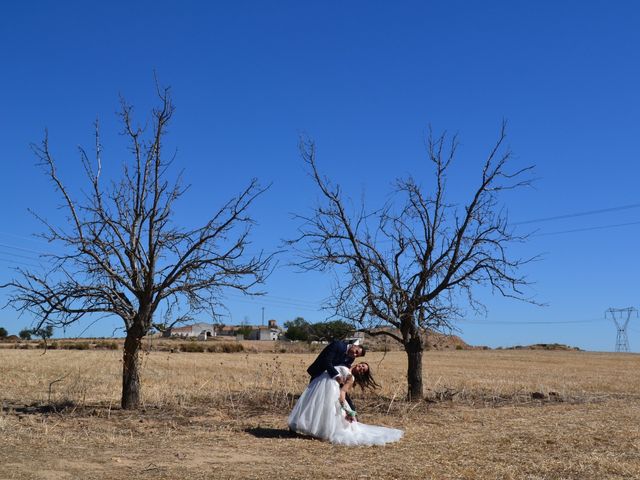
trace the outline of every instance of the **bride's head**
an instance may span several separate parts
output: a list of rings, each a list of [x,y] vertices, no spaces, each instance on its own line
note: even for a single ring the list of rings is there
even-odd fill
[[[372,376],[371,370],[369,365],[365,361],[360,363],[356,364],[351,368],[351,372],[354,378],[354,384],[359,385],[362,390],[366,388],[373,389],[378,388],[379,386]]]

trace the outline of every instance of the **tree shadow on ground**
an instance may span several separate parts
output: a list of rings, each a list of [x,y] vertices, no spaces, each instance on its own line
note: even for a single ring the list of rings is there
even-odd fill
[[[42,414],[61,413],[76,409],[77,407],[75,403],[68,401],[64,401],[60,402],[56,402],[43,404],[32,404],[28,405],[22,404],[10,404],[2,403],[0,411],[3,413],[14,413],[19,415]]]
[[[303,438],[307,438],[304,436],[296,433],[288,429],[276,428],[254,427],[244,429],[245,432],[258,438],[296,438],[300,437]]]

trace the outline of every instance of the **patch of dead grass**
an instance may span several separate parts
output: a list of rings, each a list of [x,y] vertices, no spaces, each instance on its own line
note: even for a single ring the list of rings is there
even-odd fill
[[[424,362],[426,401],[415,404],[405,403],[405,358],[403,352],[368,353],[366,357],[382,387],[376,395],[355,396],[364,422],[403,428],[407,432],[402,442],[384,447],[345,448],[290,434],[285,423],[290,408],[307,383],[306,367],[314,357],[310,354],[274,354],[151,353],[144,357],[143,382],[145,409],[135,413],[118,409],[121,364],[119,351],[58,351],[0,350],[3,412],[0,416],[0,478],[34,479],[197,478],[309,478],[311,471],[314,478],[424,478],[577,479],[640,478],[640,372],[637,355],[601,354],[580,352],[482,351],[427,352]],[[24,409],[24,405],[53,405],[66,407],[52,410]],[[539,399],[531,397],[534,392],[545,396]]]

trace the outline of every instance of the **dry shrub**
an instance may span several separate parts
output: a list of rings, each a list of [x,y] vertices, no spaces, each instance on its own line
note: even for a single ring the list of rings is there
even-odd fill
[[[180,351],[185,352],[198,352],[200,353],[205,351],[205,348],[203,344],[194,342],[184,342],[186,343],[181,343],[179,346]]]
[[[69,343],[62,343],[60,344],[60,348],[72,350],[89,350],[91,345],[87,342],[71,342]]]
[[[235,353],[242,352],[245,350],[243,345],[240,343],[234,343],[226,342],[224,343],[215,343],[207,345],[206,351],[214,353]]]
[[[112,350],[118,350],[119,346],[117,342],[113,341],[97,341],[95,345],[96,350],[97,349]]]

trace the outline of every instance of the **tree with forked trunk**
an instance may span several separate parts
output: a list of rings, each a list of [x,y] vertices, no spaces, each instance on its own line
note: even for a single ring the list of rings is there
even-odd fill
[[[86,318],[115,315],[122,319],[126,334],[123,357],[122,409],[136,409],[141,401],[139,356],[142,338],[155,326],[154,315],[163,310],[165,328],[205,310],[215,312],[224,289],[233,289],[249,294],[259,294],[252,288],[263,282],[273,255],[247,254],[248,236],[254,222],[248,213],[249,207],[265,191],[254,178],[239,194],[222,205],[201,227],[189,229],[175,226],[174,203],[186,192],[179,179],[167,179],[171,160],[166,160],[163,143],[174,109],[169,89],[158,88],[159,105],[152,112],[152,119],[146,129],[135,126],[132,106],[122,101],[120,116],[131,151],[130,159],[124,166],[120,180],[105,183],[100,177],[103,163],[99,127],[95,123],[95,152],[91,160],[88,152],[80,148],[81,162],[90,185],[81,200],[75,199],[60,177],[46,136],[40,145],[33,145],[33,150],[60,197],[69,222],[56,224],[38,216],[45,228],[42,237],[66,253],[45,255],[52,268],[43,273],[20,268],[16,279],[4,286],[13,289],[9,301],[18,310],[32,314],[39,328],[45,325],[66,326]]]
[[[407,355],[408,398],[414,402],[423,398],[422,359],[429,330],[450,330],[463,311],[459,306],[462,299],[475,310],[485,310],[474,294],[475,287],[484,284],[505,296],[531,301],[521,290],[529,281],[519,273],[520,267],[536,258],[515,258],[508,253],[508,245],[526,240],[527,235],[518,235],[509,226],[508,219],[498,202],[499,193],[529,185],[531,167],[509,171],[508,166],[512,153],[504,146],[506,131],[503,123],[499,138],[482,164],[477,184],[463,209],[446,201],[447,174],[456,154],[458,143],[456,136],[450,138],[445,134],[435,138],[430,132],[427,143],[429,162],[434,171],[432,188],[428,191],[410,177],[397,180],[389,201],[381,209],[369,211],[364,204],[355,212],[349,211],[350,202],[343,195],[340,187],[321,175],[317,167],[315,143],[307,139],[301,142],[302,156],[321,195],[320,203],[310,215],[299,215],[300,235],[289,243],[299,250],[300,260],[295,263],[304,270],[335,270],[338,280],[328,306],[336,316],[349,319],[361,330],[373,335],[386,335],[401,343]]]

